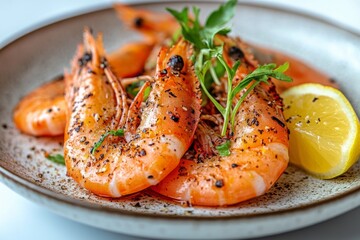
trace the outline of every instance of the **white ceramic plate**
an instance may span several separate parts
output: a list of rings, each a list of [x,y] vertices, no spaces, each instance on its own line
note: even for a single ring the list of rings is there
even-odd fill
[[[56,213],[79,222],[121,233],[154,238],[223,238],[246,238],[274,234],[304,227],[341,214],[360,205],[360,162],[351,168],[347,173],[337,179],[325,181],[312,178],[300,170],[290,166],[272,189],[263,196],[234,206],[221,208],[205,208],[185,206],[168,201],[146,192],[130,196],[124,199],[106,199],[95,196],[78,187],[74,181],[66,176],[66,168],[46,160],[43,152],[62,152],[61,139],[35,138],[20,134],[14,127],[11,118],[12,111],[19,99],[32,89],[62,73],[64,67],[68,65],[77,45],[81,40],[83,27],[86,25],[104,33],[105,45],[109,52],[122,44],[138,37],[132,32],[124,28],[117,19],[112,9],[105,9],[57,22],[26,35],[4,47],[0,52],[0,137],[0,179],[13,190],[34,201],[48,207]],[[360,36],[354,34],[313,17],[263,6],[248,4],[239,4],[234,23],[234,33],[253,43],[279,50],[297,57],[309,63],[336,79],[359,115],[360,107],[360,61]],[[204,15],[216,7],[216,3],[196,2]],[[164,3],[151,3],[137,6],[154,10],[164,10]],[[185,3],[168,3],[167,6],[180,9]]]

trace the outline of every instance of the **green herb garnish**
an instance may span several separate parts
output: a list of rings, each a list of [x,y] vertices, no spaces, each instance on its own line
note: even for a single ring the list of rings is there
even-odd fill
[[[65,165],[65,163],[64,156],[60,154],[54,154],[52,155],[47,155],[46,158],[51,161],[59,164]]]
[[[269,64],[260,66],[250,74],[237,85],[233,88],[233,79],[237,70],[241,63],[238,60],[233,67],[228,66],[223,56],[223,46],[216,46],[214,43],[215,34],[224,35],[230,32],[228,24],[234,15],[237,0],[230,0],[209,15],[204,26],[201,25],[199,18],[200,9],[196,7],[193,8],[194,19],[189,18],[189,8],[184,8],[181,12],[171,9],[167,9],[177,20],[180,24],[183,37],[194,45],[196,53],[194,57],[195,61],[195,71],[199,79],[203,91],[222,115],[224,119],[224,123],[221,133],[222,137],[226,135],[229,122],[233,128],[236,113],[246,96],[261,82],[267,82],[270,76],[283,81],[291,81],[291,78],[282,73],[288,69],[289,64],[285,63],[277,68],[275,64]],[[220,71],[219,63],[227,74],[227,84],[228,88],[226,105],[222,106],[211,94],[208,89],[211,84],[209,80],[209,72],[212,79],[215,84],[219,82],[218,78],[224,73],[224,70]],[[239,92],[247,87],[254,79],[255,81],[240,98],[233,108],[233,99]],[[213,59],[216,59],[216,66],[213,65]]]
[[[98,147],[99,148],[101,146],[106,137],[110,135],[115,136],[124,136],[124,129],[120,129],[118,130],[111,130],[102,135],[98,141],[96,142],[95,143],[93,147],[91,148],[90,153],[93,154],[94,154]]]
[[[220,156],[229,156],[230,154],[230,144],[231,144],[230,140],[227,140],[226,142],[217,146],[216,147],[217,151],[218,150]]]
[[[130,96],[134,98],[138,93],[143,85],[144,85],[145,81],[146,80],[140,80],[142,81],[138,81],[131,84],[126,87],[126,91]],[[150,93],[151,89],[150,87],[147,87],[144,92],[144,101],[146,100]]]

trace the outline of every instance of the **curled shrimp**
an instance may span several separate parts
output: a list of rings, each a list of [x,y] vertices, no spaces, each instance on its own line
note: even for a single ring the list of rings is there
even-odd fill
[[[34,136],[55,136],[64,134],[66,119],[64,92],[65,92],[63,78],[61,77],[55,81],[43,85],[35,89],[21,99],[15,108],[13,115],[13,119],[16,127],[22,132]],[[115,75],[120,78],[134,77],[142,73],[146,62],[154,47],[154,38],[146,37],[143,41],[128,43],[122,46],[107,56],[109,62]],[[128,16],[124,24],[130,26],[133,22]],[[143,33],[144,36],[149,36],[151,31],[142,32],[142,29],[138,29],[138,32]],[[117,12],[120,16],[127,14],[127,11],[122,12],[119,8]],[[141,11],[133,9],[134,13]],[[80,57],[78,61],[84,61]]]
[[[156,74],[152,83],[152,89],[143,107],[141,103],[144,97],[144,89],[151,84],[148,80],[129,107],[127,103],[127,96],[121,83],[112,73],[106,62],[102,45],[101,37],[95,38],[85,29],[84,36],[84,44],[80,47],[73,63],[71,73],[66,76],[66,96],[69,111],[64,146],[64,154],[68,175],[74,178],[79,184],[97,195],[112,197],[118,197],[136,192],[158,183],[177,166],[182,156],[190,145],[200,116],[200,95],[199,84],[193,69],[191,58],[192,50],[191,45],[185,41],[179,41],[172,49],[163,48],[159,54]],[[125,133],[125,137],[108,136],[95,151],[94,147],[96,142],[109,131],[115,131],[122,128]],[[91,57],[84,65],[80,66],[76,59],[90,53]]]
[[[138,9],[124,5],[116,2],[113,6],[121,20],[126,23],[126,25],[133,29],[142,33],[151,42],[160,43],[162,44],[165,39],[170,38],[174,35],[177,30],[179,30],[179,25],[175,19],[171,15],[164,13],[154,12],[143,9]]]
[[[21,99],[15,108],[13,115],[13,119],[16,127],[24,133],[34,136],[53,136],[62,135],[64,132],[66,121],[66,105],[64,97],[65,88],[64,85],[63,77],[58,78],[60,79],[45,84],[37,88]],[[119,77],[132,77],[137,75],[142,72],[147,58],[150,53],[152,48],[149,44],[144,42],[145,43],[133,43],[125,45],[115,52],[109,55],[110,63],[115,73]]]
[[[209,106],[203,108],[201,120],[195,134],[193,147],[184,156],[177,168],[162,181],[152,189],[160,194],[195,205],[217,206],[234,204],[264,194],[275,182],[286,168],[288,164],[288,131],[284,123],[282,112],[282,102],[275,89],[274,84],[270,81],[269,85],[262,83],[256,86],[245,99],[236,115],[233,135],[227,136],[231,144],[229,156],[220,156],[214,146],[222,142],[220,137],[221,121],[216,115],[212,117],[206,116]],[[252,55],[247,52],[245,44],[239,40],[226,39],[224,47],[224,57],[231,66],[235,60],[240,60],[242,63],[237,71],[234,84],[236,84],[248,74],[256,68],[257,64]],[[241,95],[239,94],[232,104],[236,104]]]
[[[26,134],[36,136],[55,136],[63,134],[66,122],[66,104],[64,100],[64,82],[61,78],[44,85],[36,89],[22,99],[16,107],[13,113],[13,119],[16,127]]]

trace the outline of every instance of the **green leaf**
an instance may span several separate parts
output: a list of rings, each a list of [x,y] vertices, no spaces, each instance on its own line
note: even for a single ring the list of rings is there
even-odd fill
[[[188,8],[185,8],[180,12],[176,10],[168,8],[167,9],[176,19],[179,23],[181,27],[183,36],[184,38],[194,44],[195,47],[199,49],[208,48],[213,48],[213,40],[216,34],[225,34],[229,33],[231,29],[225,25],[233,18],[235,12],[236,0],[231,0],[226,3],[220,6],[218,9],[211,13],[207,19],[204,27],[201,27],[199,18],[200,10],[197,6],[193,8],[194,20],[190,20],[188,16],[189,12]]]
[[[216,146],[216,148],[218,151],[220,156],[229,156],[231,152],[230,153],[230,148],[231,144],[230,140],[227,140],[226,142],[220,145]]]
[[[208,17],[205,24],[205,28],[220,28],[218,27],[223,26],[226,24],[233,18],[235,11],[235,7],[237,3],[237,0],[231,0],[220,6],[217,10],[213,11]]]
[[[239,60],[237,61],[236,61],[231,70],[232,70],[231,73],[231,77],[230,75],[231,79],[233,79],[235,75],[237,70],[239,67],[241,63]]]
[[[279,66],[273,71],[278,72],[279,72],[283,73],[288,70],[289,66],[289,64],[290,63],[286,62],[285,63]]]
[[[213,47],[213,40],[216,34],[219,34],[224,35],[230,32],[231,30],[232,29],[227,26],[226,26],[233,17],[235,12],[235,8],[237,1],[238,0],[231,0],[220,6],[217,10],[213,11],[209,16],[206,21],[203,33],[204,38],[206,43],[208,47]]]
[[[195,17],[195,21],[193,21],[193,31],[200,31],[201,29],[200,21],[199,18],[200,12],[200,8],[196,7],[193,7],[193,12]]]
[[[292,78],[283,73],[279,72],[274,72],[268,75],[278,80],[284,81],[287,82],[292,82],[293,80]]]
[[[249,84],[254,80],[266,82],[269,77],[273,77],[274,78],[282,81],[291,82],[292,78],[288,76],[281,72],[279,71],[284,70],[288,67],[286,63],[280,66],[276,69],[275,70],[276,64],[272,63],[260,66],[251,73],[246,76],[233,90],[232,95],[233,97],[237,94]]]
[[[53,154],[55,155],[50,155],[46,156],[47,159],[53,162],[60,164],[65,165],[65,163],[64,156],[60,154]]]
[[[140,80],[142,81],[138,81],[131,84],[126,87],[126,92],[133,98],[137,95],[142,86],[144,85],[145,81],[146,80]],[[146,100],[149,95],[151,89],[152,88],[148,87],[145,89],[144,96],[144,101]]]
[[[186,7],[180,12],[174,9],[168,8],[165,9],[172,14],[176,19],[179,23],[184,24],[188,24],[189,19],[188,18],[188,8]]]
[[[181,27],[181,31],[184,38],[192,43],[199,49],[201,49],[204,45],[201,39],[200,34],[199,11],[201,11],[197,8],[193,8],[194,13],[196,18],[195,19],[191,24],[191,22],[188,16],[189,15],[189,11],[187,7],[186,7],[180,12],[171,8],[167,8],[167,12],[168,11],[173,15],[180,25]]]
[[[115,136],[124,136],[124,129],[119,129],[117,130],[111,130],[102,135],[98,141],[96,142],[95,143],[93,147],[91,148],[90,153],[93,154],[94,154],[98,147],[99,148],[101,146],[106,137],[110,135]]]

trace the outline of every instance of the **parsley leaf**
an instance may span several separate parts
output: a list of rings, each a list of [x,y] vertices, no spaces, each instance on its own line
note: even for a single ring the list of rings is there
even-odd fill
[[[199,16],[195,13],[200,10],[194,6],[195,18],[196,16],[195,21],[190,21],[189,16],[189,9],[186,7],[180,12],[176,10],[168,8],[166,8],[176,19],[179,23],[181,27],[181,32],[184,38],[191,42],[196,46],[199,48],[203,48],[203,43],[201,40],[200,31]]]
[[[64,156],[60,154],[55,154],[53,155],[47,155],[46,158],[51,161],[59,164],[65,165],[65,163]]]
[[[231,30],[227,25],[229,22],[233,17],[235,12],[235,7],[237,3],[237,0],[231,0],[222,5],[216,10],[210,14],[206,21],[205,26],[203,30],[203,34],[208,47],[213,47],[213,40],[216,34],[219,34],[224,35],[230,32]]]
[[[98,148],[99,148],[107,136],[111,135],[114,136],[124,136],[124,129],[120,129],[118,130],[111,130],[102,135],[98,141],[96,142],[95,143],[93,147],[91,148],[90,153],[93,154],[94,154],[97,149]]]
[[[230,32],[231,29],[227,26],[228,22],[233,18],[235,11],[235,7],[238,0],[230,0],[218,9],[211,13],[207,19],[204,27],[201,26],[199,17],[200,9],[197,7],[193,7],[194,20],[189,18],[189,10],[187,7],[180,11],[168,8],[167,9],[176,19],[179,23],[181,27],[182,34],[184,38],[194,44],[197,49],[212,48],[214,47],[214,38],[216,34],[224,35]]]
[[[231,143],[230,140],[227,140],[226,142],[217,146],[216,147],[217,151],[218,150],[220,156],[229,156],[230,154],[230,147]]]
[[[134,98],[138,93],[141,88],[145,82],[143,79],[142,81],[138,81],[131,84],[126,87],[126,91],[130,96]],[[144,101],[146,100],[150,93],[151,89],[149,86],[145,91],[144,94]]]

